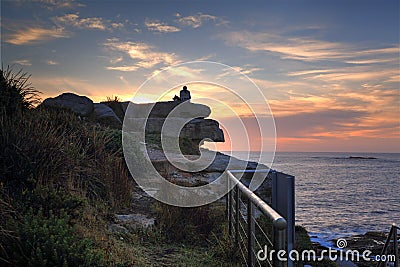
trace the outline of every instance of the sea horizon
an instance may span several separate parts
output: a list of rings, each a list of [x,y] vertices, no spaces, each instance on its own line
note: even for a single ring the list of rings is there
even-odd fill
[[[273,153],[351,153],[378,154],[400,154],[400,150],[399,152],[380,152],[374,151],[374,152],[354,151],[276,151]],[[237,152],[241,152],[260,153],[270,153],[274,151],[267,151],[249,150],[250,151],[244,150],[237,150],[233,151],[221,150],[215,150],[215,151],[223,153]]]

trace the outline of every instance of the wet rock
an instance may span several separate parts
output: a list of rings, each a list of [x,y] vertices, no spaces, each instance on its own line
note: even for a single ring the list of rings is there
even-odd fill
[[[371,231],[364,234],[356,235],[343,238],[347,241],[347,245],[345,250],[357,250],[362,254],[366,249],[372,252],[370,256],[372,257],[375,256],[380,255],[386,241],[388,233]],[[376,262],[370,261],[365,261],[362,259],[356,264],[360,267],[365,267],[376,266]],[[392,241],[388,248],[388,254],[394,255],[393,246],[393,241]],[[336,244],[336,238],[334,241]]]

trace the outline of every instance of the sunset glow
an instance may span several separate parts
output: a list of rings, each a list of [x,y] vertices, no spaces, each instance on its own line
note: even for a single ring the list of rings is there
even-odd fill
[[[349,151],[372,152],[400,152],[400,88],[399,1],[310,1],[292,3],[284,2],[255,2],[250,5],[227,2],[111,1],[39,1],[1,1],[1,57],[3,65],[12,65],[31,74],[31,85],[43,92],[41,98],[53,97],[64,92],[72,92],[90,97],[93,101],[104,101],[107,97],[116,96],[123,100],[131,100],[143,82],[153,76],[162,84],[161,71],[169,66],[190,61],[212,61],[225,64],[249,77],[261,91],[267,101],[255,96],[253,89],[239,87],[234,89],[250,98],[252,109],[237,96],[217,84],[194,82],[187,85],[192,94],[192,102],[207,104],[212,108],[211,118],[218,120],[223,128],[234,116],[251,118],[255,114],[268,116],[268,103],[275,119],[278,151]],[[181,89],[177,87],[136,95],[136,102],[147,102],[153,99],[170,100]],[[235,150],[260,150],[260,131],[251,123],[248,134],[252,144],[235,144]],[[176,75],[188,78],[202,76],[205,81],[213,75],[203,70],[188,68],[184,65],[174,70]],[[227,143],[215,145],[218,150],[229,150],[231,146],[231,137],[226,137]],[[228,69],[226,76],[223,72],[217,79],[229,79]]]

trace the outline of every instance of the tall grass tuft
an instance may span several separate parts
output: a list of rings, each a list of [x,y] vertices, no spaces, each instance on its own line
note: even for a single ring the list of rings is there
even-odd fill
[[[30,75],[22,71],[22,69],[17,72],[13,71],[12,67],[7,66],[6,70],[2,67],[0,71],[0,112],[8,115],[12,115],[18,112],[31,108],[40,103],[40,99],[39,96],[40,92],[33,87],[29,81]]]

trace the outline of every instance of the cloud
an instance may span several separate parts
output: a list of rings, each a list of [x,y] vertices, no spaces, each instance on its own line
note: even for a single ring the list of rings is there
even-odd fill
[[[121,56],[113,58],[111,58],[110,61],[111,64],[115,64],[123,61],[123,57]]]
[[[297,37],[287,37],[282,35],[271,33],[243,31],[238,31],[221,34],[219,37],[224,40],[226,44],[233,46],[238,46],[254,52],[266,52],[278,54],[283,59],[291,59],[311,62],[324,60],[339,61],[346,63],[357,64],[365,64],[391,62],[400,51],[400,47],[389,47],[374,49],[361,49],[345,43],[333,42],[327,41],[305,36]]]
[[[55,61],[51,60],[46,61],[46,64],[51,65],[58,65],[59,63]]]
[[[106,69],[111,70],[123,71],[124,72],[135,71],[140,68],[139,67],[139,66],[134,65],[132,66],[107,66]]]
[[[346,61],[346,63],[353,64],[374,64],[381,63],[394,62],[397,60],[393,58],[391,59],[358,59],[350,60]]]
[[[246,75],[250,75],[254,73],[255,72],[260,71],[265,69],[257,67],[252,67],[252,66],[247,64],[242,67],[238,66],[232,66],[233,69],[241,73]],[[224,73],[219,76],[219,77],[223,77],[232,73],[232,70],[230,68],[226,70],[228,71]]]
[[[306,70],[290,72],[289,71],[288,76],[300,76],[313,74],[317,74],[331,72],[331,70],[327,69],[317,69],[315,70]]]
[[[124,24],[122,23],[113,22],[110,24],[112,28],[116,29],[120,29],[124,28]]]
[[[163,23],[158,20],[152,20],[146,19],[145,24],[148,30],[155,31],[155,32],[164,33],[179,32],[180,30],[179,28],[174,26],[168,25],[165,23]]]
[[[217,56],[215,55],[217,54],[213,53],[211,54],[207,54],[209,55],[202,56],[194,60],[197,61],[207,61]]]
[[[321,79],[325,81],[339,82],[348,81],[357,81],[362,82],[371,81],[382,78],[389,77],[394,74],[399,73],[395,70],[372,70],[370,69],[364,72],[365,71],[360,71],[358,72],[354,70],[351,70],[348,72],[345,71],[346,69],[332,73],[320,74],[316,76],[312,77],[309,78],[312,79]]]
[[[16,60],[11,63],[18,64],[24,66],[31,66],[32,64],[29,60],[25,59],[20,59],[22,60]]]
[[[399,138],[398,133],[400,129],[398,122],[381,120],[377,120],[380,117],[374,116],[367,112],[359,111],[348,109],[339,110],[335,109],[328,109],[319,112],[294,114],[275,118],[278,141],[278,149],[308,151],[315,149],[317,144],[318,150],[334,151],[355,151],[360,150],[369,151],[395,151],[399,149]]]
[[[326,82],[336,82],[355,81],[364,82],[369,81],[380,80],[384,78],[389,79],[395,76],[398,72],[397,70],[389,67],[385,67],[381,66],[377,67],[367,66],[354,66],[350,67],[345,67],[338,69],[323,69],[309,70],[289,72],[287,76],[300,76],[304,79],[319,80]]]
[[[335,143],[340,144],[339,140],[344,140],[350,144],[356,139],[365,138],[371,138],[371,142],[387,139],[395,140],[399,138],[400,125],[398,119],[398,105],[399,97],[397,89],[393,89],[381,88],[381,86],[364,84],[361,90],[357,89],[342,88],[329,91],[330,90],[321,91],[319,96],[311,95],[300,96],[298,95],[290,95],[289,99],[272,100],[268,100],[274,115],[277,127],[278,136],[281,141],[286,144],[298,145],[313,139],[317,142],[326,142],[331,144]],[[345,147],[345,143],[341,143],[343,150]],[[388,146],[382,150],[388,149]]]
[[[341,58],[346,50],[346,47],[342,44],[302,37],[284,37],[276,34],[255,32],[243,31],[236,32],[232,32],[219,35],[228,45],[239,46],[251,51],[262,51],[280,54],[282,58],[297,59],[297,60],[312,61],[316,60]]]
[[[147,78],[151,78],[159,83],[166,83],[179,84],[179,80],[183,77],[193,80],[198,80],[201,75],[205,69],[191,68],[184,65],[179,65],[181,66],[175,66],[172,68],[168,69],[168,71],[162,71],[158,69],[154,70]],[[206,92],[207,91],[206,86],[205,88],[203,83],[203,89],[202,96],[204,96],[204,92]],[[195,88],[196,88],[192,83],[190,91],[191,90]],[[168,96],[166,100],[170,100]]]
[[[36,0],[41,3],[49,9],[60,8],[68,8],[73,9],[79,7],[84,7],[85,5],[81,3],[77,2],[73,0]]]
[[[276,126],[278,135],[286,137],[320,137],[329,135],[333,133],[338,137],[344,137],[348,135],[350,131],[355,128],[346,126],[347,123],[359,124],[363,117],[369,115],[365,112],[352,110],[324,109],[326,110],[322,110],[311,112],[304,112],[283,116],[275,117]]]
[[[10,43],[16,45],[27,45],[40,43],[51,40],[59,38],[66,38],[70,37],[70,33],[68,32],[62,27],[45,28],[37,26],[27,27],[20,28],[16,30],[10,34],[6,34],[5,38],[5,42]],[[19,26],[13,25],[17,27]]]
[[[74,27],[81,29],[89,29],[106,30],[110,30],[114,29],[123,28],[124,26],[122,23],[112,22],[99,17],[80,18],[78,13],[69,13],[71,14],[66,14],[62,16],[54,17],[53,20],[56,24],[73,26]]]
[[[118,66],[107,67],[107,69],[116,70],[126,71],[135,70],[141,68],[149,69],[156,66],[161,65],[171,65],[179,63],[178,57],[173,53],[161,52],[157,51],[154,47],[145,43],[131,42],[123,42],[118,39],[110,39],[103,45],[107,48],[113,51],[121,52],[126,54],[136,62],[130,66],[126,66],[116,67]]]
[[[177,17],[176,21],[183,26],[188,26],[194,28],[198,28],[203,25],[203,23],[208,21],[212,21],[216,23],[216,25],[224,25],[230,22],[222,18],[215,16],[206,14],[198,13],[195,15],[186,16],[182,16],[182,15],[178,13],[174,15]]]

